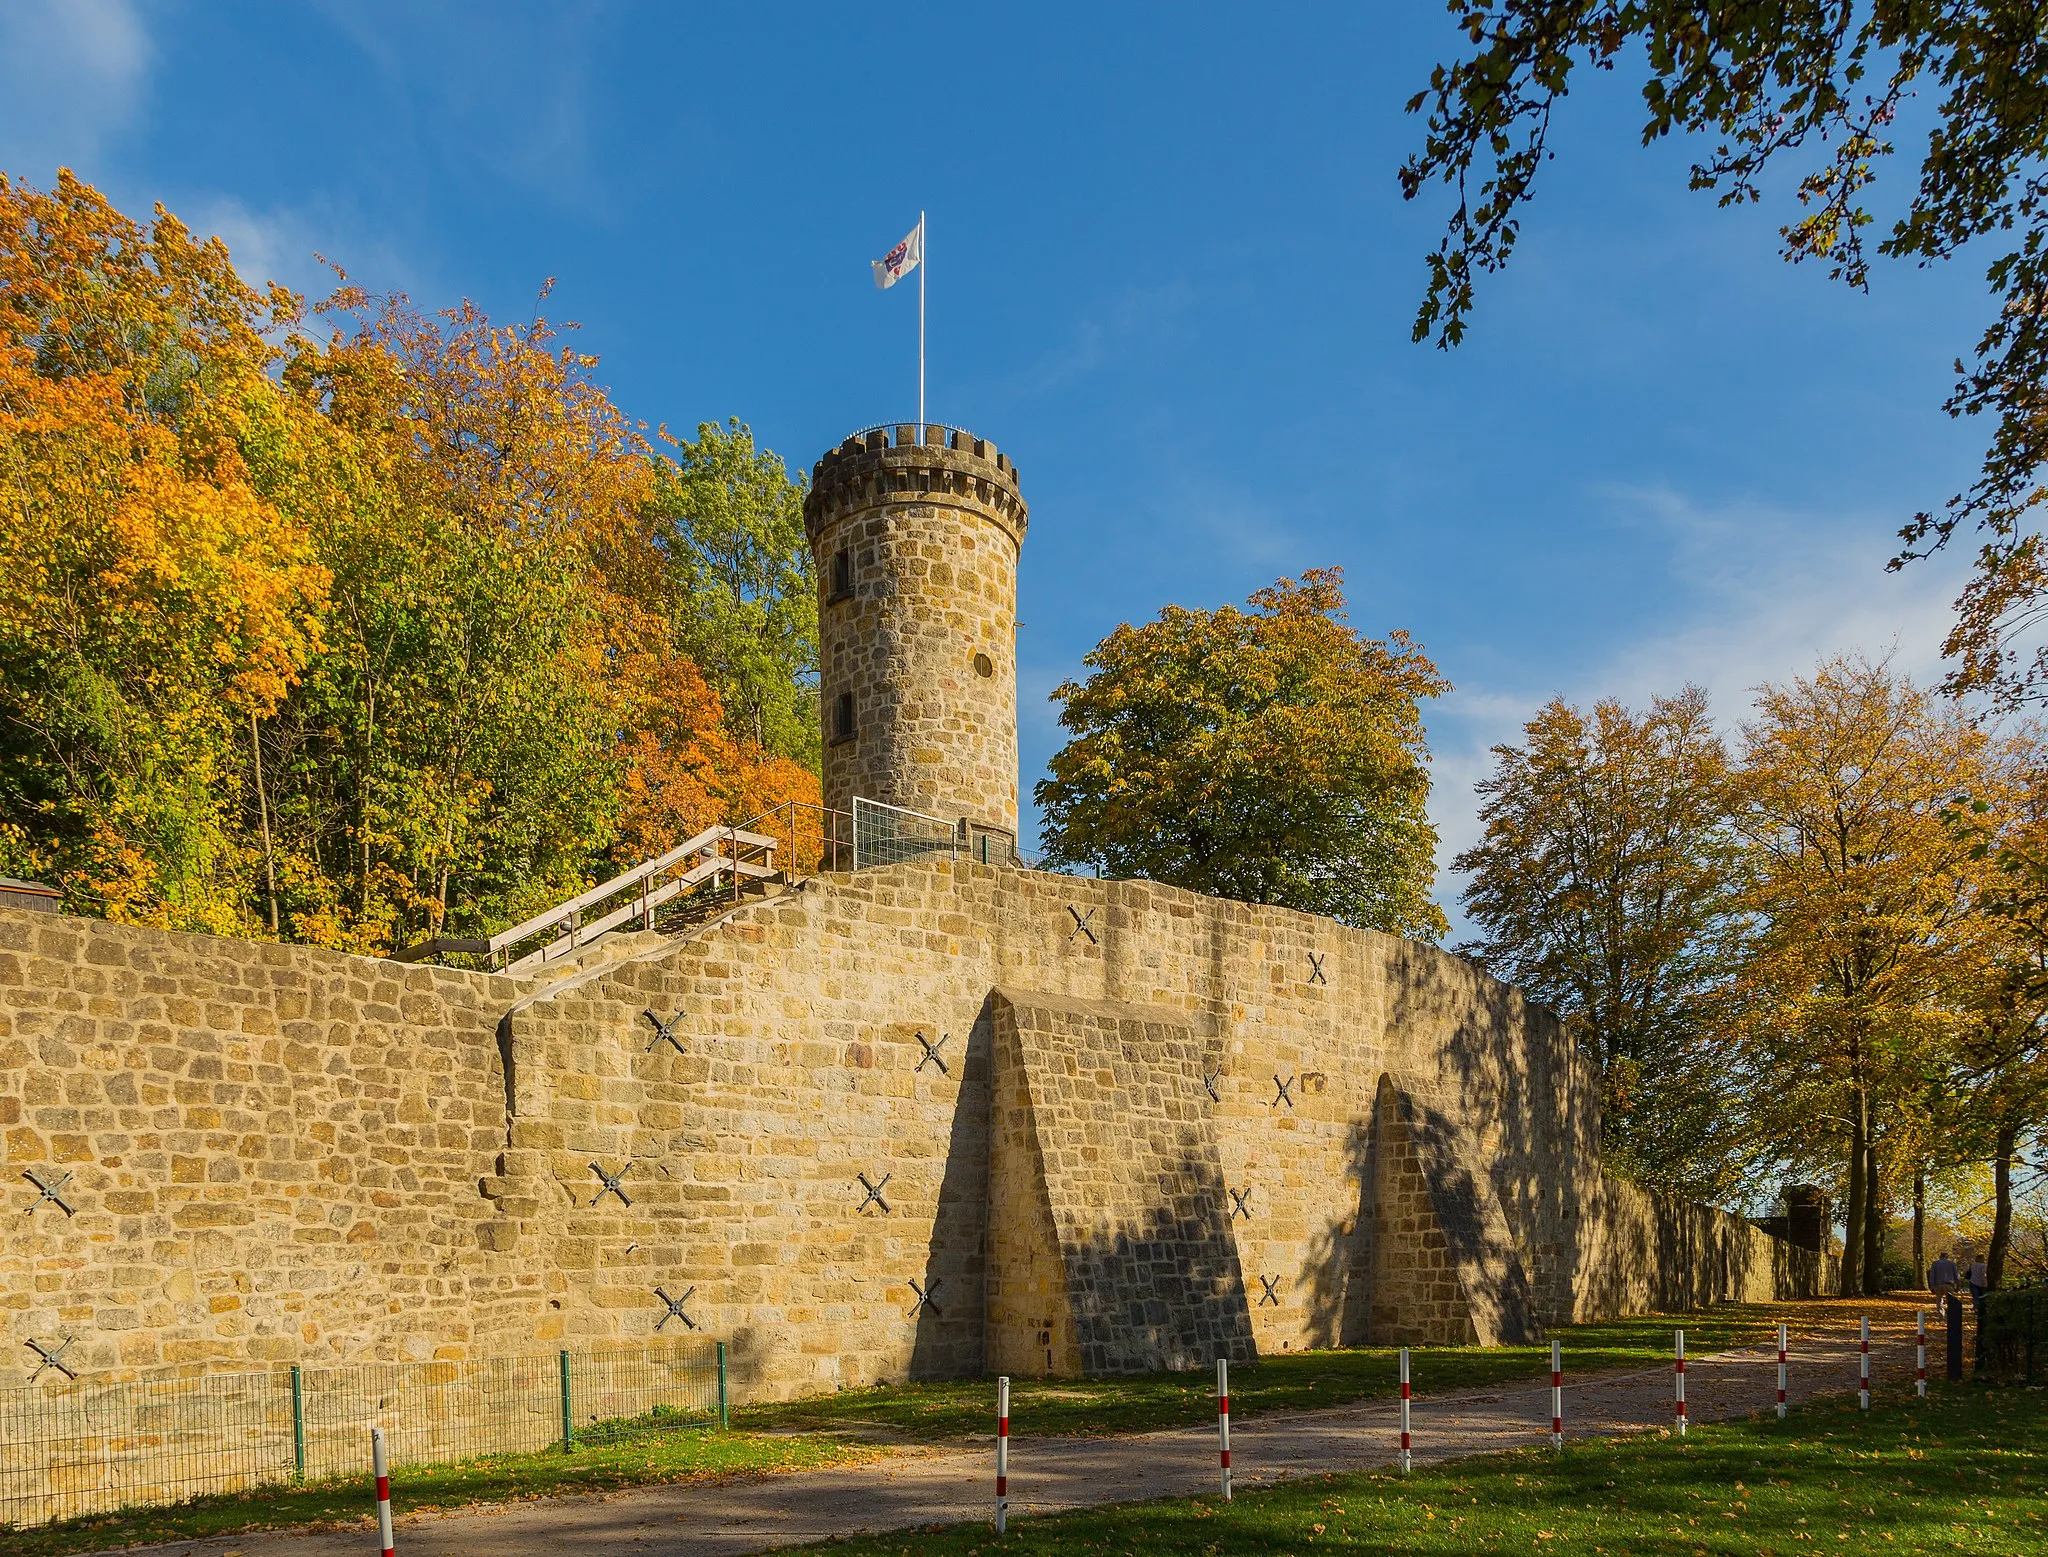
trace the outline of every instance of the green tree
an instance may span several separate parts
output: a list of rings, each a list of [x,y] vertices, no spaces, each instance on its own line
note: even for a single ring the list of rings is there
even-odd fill
[[[1457,193],[1447,232],[1434,253],[1414,335],[1449,347],[1463,338],[1478,278],[1507,264],[1548,145],[1554,113],[1579,71],[1642,67],[1643,141],[1685,132],[1713,137],[1713,150],[1692,167],[1692,187],[1716,193],[1723,205],[1760,201],[1770,167],[1795,160],[1797,208],[1781,230],[1787,259],[1818,261],[1852,287],[1868,285],[1874,217],[1864,198],[1895,145],[1889,139],[1902,103],[1924,90],[1931,100],[1913,195],[1875,244],[1875,254],[1926,265],[1975,244],[1986,259],[1991,318],[1946,405],[1952,415],[1989,415],[1996,425],[1978,479],[1940,514],[1920,513],[1904,528],[1901,562],[1944,545],[1961,527],[1978,526],[1984,539],[1946,648],[1955,661],[1950,688],[1993,688],[2009,702],[2048,696],[2048,643],[2023,654],[2013,634],[2039,628],[2048,570],[2038,515],[2048,491],[2039,479],[2048,432],[2048,59],[2038,7],[1993,0],[1755,3],[1751,0],[1449,0],[1470,52],[1438,68],[1408,108],[1428,115],[1425,142],[1399,174],[1408,198],[1441,181]]]
[[[1556,698],[1526,724],[1523,744],[1495,746],[1495,771],[1479,785],[1484,836],[1452,862],[1470,875],[1462,899],[1482,938],[1458,950],[1557,1011],[1602,1078],[1602,1141],[1611,1167],[1639,1183],[1709,1199],[1733,1185],[1741,1136],[1731,1081],[1710,1040],[1711,996],[1728,971],[1736,874],[1727,755],[1700,689],[1690,687],[1639,715],[1609,699],[1587,713]]]
[[[675,456],[657,460],[650,511],[673,598],[671,609],[679,649],[699,665],[724,706],[729,732],[736,738],[818,770],[821,748],[817,700],[817,602],[811,554],[802,519],[805,483],[790,478],[780,456],[756,448],[750,428],[734,419],[725,426],[701,423],[696,441],[671,441]]]
[[[1435,832],[1427,818],[1428,756],[1419,703],[1449,686],[1405,633],[1369,640],[1344,624],[1340,570],[1331,567],[1254,592],[1248,610],[1168,608],[1145,627],[1120,626],[1084,660],[1094,674],[1053,692],[1071,739],[1051,761],[1051,777],[1036,785],[1048,858],[1250,902],[1282,905],[1425,940],[1440,937],[1447,923],[1433,898]]]

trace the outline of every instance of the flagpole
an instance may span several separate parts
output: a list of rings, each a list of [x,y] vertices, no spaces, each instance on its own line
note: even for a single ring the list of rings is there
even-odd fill
[[[928,264],[928,235],[926,231],[926,213],[921,209],[919,227],[920,262],[918,267],[920,280],[919,329],[919,442],[924,442],[925,433],[925,281]]]

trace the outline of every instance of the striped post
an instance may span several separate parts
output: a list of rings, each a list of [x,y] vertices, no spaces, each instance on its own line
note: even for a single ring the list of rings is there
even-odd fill
[[[1867,1316],[1859,1321],[1860,1333],[1859,1379],[1859,1409],[1869,1410],[1870,1390],[1869,1324]]]
[[[1227,1359],[1219,1358],[1217,1364],[1217,1393],[1221,1496],[1226,1501],[1232,1500],[1232,1480],[1230,1454],[1230,1424],[1228,1366]]]
[[[1778,1328],[1777,1373],[1777,1416],[1781,1421],[1787,1415],[1787,1390],[1788,1368],[1787,1325],[1781,1321]]]
[[[1680,1328],[1674,1332],[1674,1431],[1679,1436],[1685,1436],[1687,1429],[1685,1390],[1686,1385],[1685,1366],[1684,1333]]]
[[[381,1425],[371,1428],[372,1452],[381,1557],[395,1557],[385,1434]]]
[[[1412,1467],[1410,1351],[1408,1347],[1401,1347],[1399,1354],[1400,1409],[1400,1469],[1404,1475],[1409,1473]]]
[[[1562,1392],[1561,1343],[1554,1338],[1551,1349],[1551,1442],[1554,1450],[1562,1451]]]
[[[1000,1376],[997,1382],[997,1398],[998,1426],[996,1454],[996,1480],[995,1531],[999,1536],[1006,1531],[1008,1505],[1007,1480],[1009,1433],[1010,1381],[1009,1376]]]
[[[1926,1377],[1926,1317],[1925,1310],[1916,1311],[1916,1394],[1924,1398],[1927,1392]]]

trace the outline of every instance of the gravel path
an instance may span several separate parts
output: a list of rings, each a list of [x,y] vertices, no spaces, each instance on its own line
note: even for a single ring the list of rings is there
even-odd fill
[[[507,1557],[587,1557],[618,1552],[723,1557],[841,1535],[953,1523],[988,1514],[993,1492],[993,1449],[905,1449],[874,1465],[703,1484],[664,1486],[407,1518],[399,1524],[395,1545],[405,1557],[450,1557],[487,1551]],[[1214,1492],[1218,1473],[1212,1427],[1108,1438],[1013,1438],[1010,1468],[1013,1518],[1089,1505]],[[1302,1476],[1391,1465],[1398,1447],[1398,1402],[1377,1402],[1357,1407],[1247,1419],[1233,1427],[1233,1472],[1239,1488]],[[1518,1385],[1491,1393],[1431,1398],[1420,1375],[1412,1416],[1416,1459],[1426,1463],[1548,1441],[1549,1387]],[[1666,1367],[1566,1383],[1566,1435],[1587,1438],[1670,1427],[1673,1377]],[[1775,1348],[1750,1348],[1688,1358],[1688,1414],[1696,1421],[1739,1416],[1770,1408],[1775,1399]],[[253,1534],[129,1550],[159,1557],[357,1557],[367,1550],[361,1529],[300,1534]],[[1854,1332],[1808,1333],[1792,1337],[1790,1395],[1794,1400],[1857,1388],[1857,1344]],[[1873,1381],[1893,1386],[1913,1375],[1911,1308],[1877,1301],[1873,1306]]]

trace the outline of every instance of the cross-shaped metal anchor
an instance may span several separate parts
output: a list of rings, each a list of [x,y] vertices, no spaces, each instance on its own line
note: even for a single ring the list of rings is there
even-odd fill
[[[1249,1197],[1255,1191],[1251,1186],[1240,1192],[1233,1189],[1226,1189],[1234,1203],[1232,1211],[1226,1220],[1231,1221],[1241,1217],[1249,1222],[1251,1215],[1248,1206]]]
[[[40,1361],[30,1376],[28,1383],[34,1384],[45,1369],[54,1368],[68,1379],[76,1380],[78,1376],[62,1359],[75,1337],[67,1337],[52,1350],[37,1340],[29,1339],[25,1344],[38,1355]]]
[[[1090,927],[1090,923],[1097,912],[1098,908],[1090,908],[1085,915],[1072,905],[1068,905],[1067,910],[1074,922],[1073,928],[1070,932],[1069,939],[1073,939],[1077,935],[1084,935],[1091,943],[1099,944],[1098,938]]]
[[[1257,1306],[1281,1306],[1275,1291],[1281,1278],[1277,1276],[1271,1277],[1262,1275],[1258,1277],[1264,1291]]]
[[[882,1192],[894,1174],[884,1174],[878,1183],[870,1181],[864,1172],[857,1172],[857,1178],[865,1193],[865,1197],[857,1209],[857,1214],[864,1212],[870,1204],[878,1205],[884,1214],[890,1213],[890,1207]]]
[[[1311,965],[1311,971],[1308,982],[1315,984],[1327,984],[1324,968],[1325,959],[1327,954],[1320,954],[1310,951],[1308,955]]]
[[[914,1035],[924,1051],[914,1070],[921,1072],[927,1063],[936,1063],[942,1074],[950,1074],[947,1063],[940,1051],[949,1040],[950,1035],[942,1033],[936,1043],[927,1040],[922,1031],[918,1031]]]
[[[40,1192],[38,1197],[23,1213],[30,1214],[46,1201],[54,1203],[69,1217],[75,1215],[75,1211],[61,1196],[60,1191],[74,1176],[67,1172],[49,1183],[34,1170],[29,1168],[24,1175]]]
[[[1292,1075],[1284,1081],[1275,1074],[1274,1079],[1277,1090],[1276,1096],[1268,1105],[1276,1107],[1284,1102],[1291,1111],[1294,1107],[1294,1102],[1291,1096],[1291,1088],[1297,1078]]]
[[[1221,1102],[1218,1084],[1221,1076],[1220,1068],[1215,1071],[1204,1072],[1202,1079],[1204,1087],[1213,1102]]]
[[[652,1052],[661,1042],[668,1042],[679,1055],[687,1055],[687,1049],[675,1031],[683,1018],[684,1013],[680,1011],[665,1021],[649,1009],[643,1011],[643,1015],[653,1026],[655,1034],[648,1046],[648,1052]]]
[[[942,1280],[936,1278],[931,1281],[929,1287],[922,1286],[913,1277],[908,1284],[916,1295],[916,1300],[911,1311],[911,1317],[915,1317],[923,1308],[929,1307],[935,1315],[943,1317],[942,1311],[935,1300],[935,1293]]]
[[[629,1207],[633,1203],[620,1186],[620,1181],[630,1169],[633,1163],[629,1160],[616,1174],[609,1174],[594,1160],[589,1165],[602,1181],[602,1186],[589,1204],[593,1207],[608,1193],[616,1195],[621,1202]]]
[[[657,1286],[654,1291],[666,1306],[666,1311],[654,1328],[659,1332],[671,1318],[680,1319],[687,1329],[693,1330],[697,1328],[683,1308],[694,1293],[694,1286],[689,1287],[680,1297],[672,1297],[661,1287]]]

